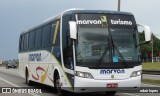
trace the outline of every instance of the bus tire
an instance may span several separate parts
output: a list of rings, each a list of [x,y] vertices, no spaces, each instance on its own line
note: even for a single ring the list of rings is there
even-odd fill
[[[25,76],[25,80],[27,85],[30,86],[32,85],[32,83],[29,79],[29,74],[28,69],[26,69]]]
[[[114,96],[116,93],[116,91],[108,91],[104,93],[108,96]]]
[[[60,80],[60,76],[57,74],[59,73],[55,74],[54,79],[54,83],[55,87],[54,85],[55,92],[56,92],[58,96],[63,96],[63,92],[61,88]]]

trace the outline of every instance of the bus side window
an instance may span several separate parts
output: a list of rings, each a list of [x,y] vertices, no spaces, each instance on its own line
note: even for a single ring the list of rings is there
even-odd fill
[[[19,52],[21,52],[22,48],[22,36],[20,36],[19,47]]]
[[[67,15],[63,17],[63,23],[62,28],[63,26],[62,40],[63,54],[64,66],[69,69],[72,69],[73,71],[73,64],[74,66],[73,61],[73,52],[72,45],[70,37],[70,35],[69,30],[70,32],[69,27],[69,21],[71,21],[71,15]]]
[[[24,36],[23,34],[20,38],[20,51],[23,51],[24,41]]]
[[[50,45],[50,41],[51,29],[51,24],[48,24],[44,26],[43,29],[42,42],[42,46],[45,47],[49,46]]]
[[[23,34],[22,41],[22,49],[24,52],[24,48],[25,40],[25,36]]]
[[[55,44],[55,45],[60,46],[60,20],[59,20],[55,22],[59,22],[57,33]]]
[[[29,49],[33,49],[34,48],[35,38],[35,31],[33,31],[29,33]]]
[[[59,33],[60,23],[59,23],[59,25],[56,25],[57,24],[57,22],[61,22],[58,20],[57,21],[53,21],[53,23],[51,23],[51,26],[53,26],[51,27],[51,37],[50,37],[51,39],[50,39],[50,44],[54,44],[55,46],[60,46],[60,32]],[[56,30],[56,26],[58,26],[58,29]],[[56,39],[55,42],[54,42],[54,39]],[[55,34],[55,30],[57,33]],[[56,36],[53,36],[56,35]],[[54,43],[55,43],[55,44]]]
[[[54,34],[56,26],[56,21],[53,21],[53,23],[51,23],[51,31],[50,40],[50,44],[53,44],[54,36]]]
[[[37,48],[41,47],[42,39],[42,28],[40,28],[36,30],[35,43],[35,47]]]
[[[28,34],[27,32],[24,36],[24,50],[27,50],[28,48]]]

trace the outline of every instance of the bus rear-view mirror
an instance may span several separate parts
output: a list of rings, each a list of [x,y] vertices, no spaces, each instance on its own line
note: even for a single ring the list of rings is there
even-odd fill
[[[145,42],[150,42],[151,40],[151,31],[149,26],[141,24],[137,24],[138,26],[143,28],[145,36]]]
[[[75,39],[77,39],[77,25],[75,21],[69,21],[70,33],[70,38]]]

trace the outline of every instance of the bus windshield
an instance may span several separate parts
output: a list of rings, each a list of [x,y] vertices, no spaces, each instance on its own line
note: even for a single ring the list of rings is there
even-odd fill
[[[76,53],[77,65],[80,66],[91,66],[89,65],[95,66],[98,64],[102,64],[98,66],[104,66],[108,64],[106,63],[129,62],[138,62],[140,61],[139,56],[139,47],[137,47],[138,41],[137,30],[135,30],[136,26],[136,25],[132,16],[125,16],[117,15],[97,14],[79,14],[77,15],[78,19],[77,21],[78,27],[78,37],[76,45]],[[127,18],[126,20],[124,19]]]

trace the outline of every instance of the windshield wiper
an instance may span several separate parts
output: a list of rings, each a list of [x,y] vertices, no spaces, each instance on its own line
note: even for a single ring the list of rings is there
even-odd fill
[[[113,61],[114,56],[116,56],[115,54],[115,50],[118,56],[117,57],[120,57],[121,58],[121,60],[124,66],[125,66],[125,68],[129,68],[129,66],[124,58],[118,49],[118,47],[113,43],[113,40],[112,37],[110,36],[109,42],[111,43],[108,46],[107,45],[102,55],[101,55],[101,57],[99,58],[98,62],[97,62],[96,67],[99,67],[101,65],[102,61],[105,56],[106,53],[109,46],[110,48],[114,48],[110,50],[111,53],[110,54],[110,57],[113,57],[111,59],[112,65],[114,62]],[[111,54],[113,54],[111,55]],[[113,53],[112,52],[113,52]],[[119,62],[119,61],[118,62]]]
[[[107,49],[111,48],[109,43],[105,45],[107,46],[106,47],[103,53],[99,59],[96,65],[98,68],[100,66],[105,55],[107,51]],[[109,42],[109,38],[108,37],[108,42]],[[109,55],[110,55],[110,54],[109,53]]]
[[[114,43],[112,37],[113,36],[110,36],[112,47],[113,45],[113,52],[115,57],[115,50],[116,50],[119,56],[117,57],[120,57],[125,67],[129,67],[129,66],[126,62],[126,61],[123,56],[120,52],[118,48]],[[113,55],[112,57],[112,63],[113,61]]]
[[[99,59],[97,65],[99,67],[107,51],[108,47],[107,45],[103,53]]]

